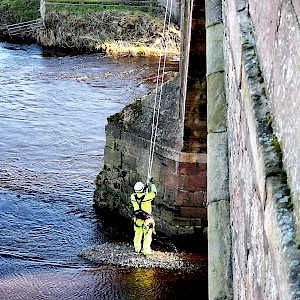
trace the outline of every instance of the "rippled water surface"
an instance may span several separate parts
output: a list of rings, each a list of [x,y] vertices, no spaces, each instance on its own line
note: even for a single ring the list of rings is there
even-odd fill
[[[89,246],[104,242],[109,238],[101,230],[101,222],[94,213],[92,197],[94,188],[93,181],[102,166],[105,141],[105,128],[107,117],[119,111],[127,104],[150,91],[154,87],[157,64],[157,59],[133,58],[106,58],[96,54],[68,55],[53,55],[34,45],[16,45],[0,43],[0,243],[0,299],[139,299],[144,296],[153,299],[182,299],[200,290],[198,299],[207,299],[206,279],[197,274],[184,274],[155,270],[123,270],[106,266],[93,265],[77,256],[78,251]],[[168,69],[172,70],[177,68],[177,63],[168,63]]]

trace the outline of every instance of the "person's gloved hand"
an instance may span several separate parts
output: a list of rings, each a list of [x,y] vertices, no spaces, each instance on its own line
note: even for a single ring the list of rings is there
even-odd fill
[[[154,184],[154,180],[153,177],[150,177],[149,179],[149,183],[152,184]]]

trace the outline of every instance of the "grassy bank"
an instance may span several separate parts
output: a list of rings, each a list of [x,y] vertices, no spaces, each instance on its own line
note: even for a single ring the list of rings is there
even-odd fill
[[[128,8],[119,6],[117,10],[114,6],[93,5],[50,5],[46,3],[45,28],[41,29],[29,34],[24,35],[24,38],[34,38],[38,44],[47,47],[55,47],[85,51],[101,52],[107,55],[117,56],[121,55],[134,56],[159,56],[166,45],[166,54],[169,56],[177,56],[179,53],[180,33],[176,25],[172,24],[169,31],[163,37],[163,17],[152,15],[154,13],[144,12],[139,9]],[[6,20],[10,18],[9,23],[20,22],[35,19],[39,17],[39,0],[0,0],[0,14],[6,13]]]
[[[0,19],[2,24],[9,23],[21,22],[36,19],[40,17],[39,9],[40,5],[40,1],[38,0],[0,0]]]
[[[178,55],[179,49],[179,31],[173,25],[168,34],[164,38],[162,37],[163,29],[163,20],[143,12],[114,11],[108,10],[100,12],[91,12],[86,15],[71,13],[66,11],[58,12],[56,11],[48,12],[46,19],[46,29],[38,33],[38,40],[40,44],[52,47],[62,47],[76,49],[86,49],[90,51],[98,51],[109,55],[152,56],[156,56],[160,54],[161,47],[167,43],[167,54],[170,56]]]

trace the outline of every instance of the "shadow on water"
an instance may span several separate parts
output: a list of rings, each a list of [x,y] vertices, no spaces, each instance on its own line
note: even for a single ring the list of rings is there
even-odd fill
[[[109,241],[133,241],[133,228],[130,220],[96,214],[93,205],[94,180],[103,162],[103,151],[105,143],[105,124],[108,116],[119,111],[128,103],[152,90],[156,81],[157,60],[138,58],[106,58],[96,54],[52,53],[34,45],[19,45],[0,43],[0,233],[0,299],[6,300],[81,299],[91,300],[104,299],[138,299],[146,297],[153,300],[194,298],[207,300],[207,274],[202,270],[189,273],[156,269],[126,269],[94,264],[77,255],[82,249]],[[153,248],[166,251],[192,251],[191,259],[197,259],[203,263],[205,271],[207,264],[207,251],[197,245],[183,240],[173,241],[158,233],[153,239]],[[178,62],[171,61],[168,65],[168,76],[172,76],[178,68]]]

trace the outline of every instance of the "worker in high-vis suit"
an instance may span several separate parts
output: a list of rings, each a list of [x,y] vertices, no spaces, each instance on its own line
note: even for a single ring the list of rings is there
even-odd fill
[[[157,190],[154,181],[151,176],[148,184],[144,185],[143,182],[137,182],[134,186],[134,190],[135,192],[131,194],[131,202],[133,206],[134,211],[133,215],[134,225],[134,244],[135,252],[139,253],[141,252],[145,255],[151,254],[152,235],[154,231],[155,223],[152,214],[152,202],[157,194]]]

